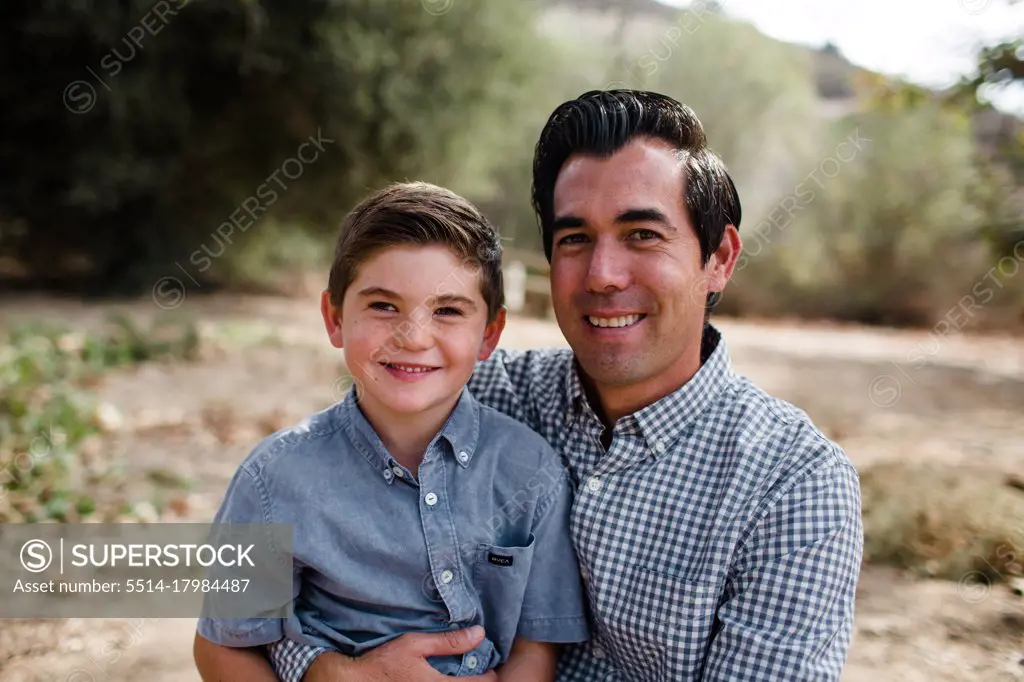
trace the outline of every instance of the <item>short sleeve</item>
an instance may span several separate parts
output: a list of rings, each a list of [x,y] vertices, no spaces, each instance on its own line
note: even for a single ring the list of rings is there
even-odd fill
[[[548,487],[536,508],[532,529],[535,540],[535,548],[517,632],[518,636],[534,641],[556,643],[573,643],[586,641],[589,636],[586,616],[585,595],[576,554],[569,529],[573,493],[569,478],[553,450],[545,444],[545,470],[555,472]]]
[[[197,632],[210,642],[229,647],[250,647],[272,643],[283,637],[283,619],[276,618],[222,619],[202,617],[198,620]],[[239,468],[230,482],[224,498],[214,519],[213,524],[270,524],[260,493],[262,488],[256,475],[243,466]],[[298,595],[299,578],[293,568],[293,598]]]

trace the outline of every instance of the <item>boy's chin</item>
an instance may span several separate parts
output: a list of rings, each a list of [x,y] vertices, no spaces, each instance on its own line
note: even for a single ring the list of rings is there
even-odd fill
[[[437,406],[439,402],[444,402],[444,397],[437,394],[436,390],[426,390],[418,388],[405,388],[385,394],[375,396],[379,404],[389,411],[397,415],[416,415]]]

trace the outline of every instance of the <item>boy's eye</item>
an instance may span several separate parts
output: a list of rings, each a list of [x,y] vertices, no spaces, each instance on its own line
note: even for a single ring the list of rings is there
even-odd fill
[[[586,240],[586,236],[582,233],[574,233],[565,236],[558,240],[558,245],[567,245],[584,243]]]
[[[384,312],[390,312],[397,311],[394,305],[386,302],[371,302],[368,307],[373,310]]]
[[[443,307],[436,310],[435,313],[440,315],[447,316],[460,316],[464,314],[460,309],[453,307]]]

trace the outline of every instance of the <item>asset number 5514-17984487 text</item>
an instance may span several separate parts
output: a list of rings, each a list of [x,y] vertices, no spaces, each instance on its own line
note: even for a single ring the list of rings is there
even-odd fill
[[[197,579],[179,579],[154,581],[149,579],[134,579],[126,582],[126,592],[246,592],[250,579],[225,579],[221,580]]]

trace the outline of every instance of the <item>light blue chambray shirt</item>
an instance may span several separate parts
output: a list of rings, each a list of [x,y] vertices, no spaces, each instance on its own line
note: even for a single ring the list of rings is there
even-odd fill
[[[288,619],[199,620],[198,632],[207,639],[224,646],[247,647],[268,644],[282,639],[356,656],[408,632],[440,631],[482,624],[487,634],[482,644],[464,655],[429,659],[436,671],[454,676],[478,675],[507,661],[515,636],[543,642],[574,643],[588,639],[581,575],[568,528],[573,493],[561,461],[545,439],[521,423],[477,402],[466,389],[440,433],[430,442],[416,477],[391,457],[357,405],[354,390],[341,402],[267,438],[240,464],[214,522],[292,524],[294,528],[294,616]]]

